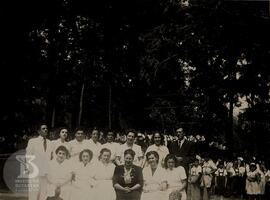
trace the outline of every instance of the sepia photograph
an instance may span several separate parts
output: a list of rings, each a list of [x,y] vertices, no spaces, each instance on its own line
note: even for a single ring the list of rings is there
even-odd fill
[[[11,1],[3,0],[0,6],[0,38],[1,94],[0,175],[0,200],[270,200],[270,0],[135,0],[131,2],[126,0],[43,0]]]

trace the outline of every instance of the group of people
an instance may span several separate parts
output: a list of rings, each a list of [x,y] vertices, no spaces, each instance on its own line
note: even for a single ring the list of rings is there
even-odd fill
[[[145,148],[142,147],[134,130],[127,130],[124,143],[115,142],[115,133],[111,131],[106,132],[106,140],[100,144],[100,132],[96,129],[93,130],[90,138],[86,139],[84,130],[80,128],[75,130],[75,138],[67,142],[68,134],[68,128],[61,128],[59,132],[59,138],[51,141],[47,139],[48,133],[48,127],[43,123],[38,130],[39,136],[29,140],[26,149],[26,154],[35,156],[35,164],[39,169],[39,174],[35,177],[31,177],[31,182],[38,182],[38,187],[32,188],[29,185],[29,200],[48,200],[53,198],[67,200],[87,200],[91,199],[104,200],[152,200],[156,199],[165,200],[205,200],[210,199],[210,194],[216,193],[221,198],[229,194],[252,199],[259,199],[262,195],[262,188],[266,188],[269,172],[256,164],[254,170],[254,163],[243,165],[243,161],[239,162],[224,161],[218,160],[217,162],[213,160],[206,154],[200,154],[191,141],[187,139],[183,128],[178,128],[175,133],[176,139],[166,144],[164,142],[164,135],[158,132],[153,133],[150,144]]]

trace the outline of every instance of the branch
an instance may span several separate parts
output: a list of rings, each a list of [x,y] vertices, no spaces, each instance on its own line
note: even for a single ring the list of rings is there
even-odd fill
[[[154,77],[156,77],[157,72],[160,66],[163,64],[176,57],[178,54],[175,54],[165,59],[158,64],[155,68]]]

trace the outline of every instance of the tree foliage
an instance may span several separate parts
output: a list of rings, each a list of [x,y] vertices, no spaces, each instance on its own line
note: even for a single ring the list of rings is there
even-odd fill
[[[6,125],[4,129],[8,132],[27,130],[31,125],[43,120],[53,126],[65,125],[73,129],[79,124],[91,127],[109,128],[109,119],[114,129],[133,127],[144,130],[159,130],[172,132],[177,125],[184,125],[190,134],[200,133],[210,137],[226,138],[228,143],[232,143],[235,137],[248,138],[259,129],[263,139],[267,137],[269,126],[267,121],[269,114],[269,31],[264,28],[270,23],[264,12],[264,2],[231,2],[218,0],[206,1],[166,1],[136,0],[131,3],[126,1],[92,1],[58,0],[56,1],[43,1],[42,6],[32,1],[15,6],[7,3],[4,8],[17,10],[20,5],[24,10],[26,15],[15,14],[15,20],[7,19],[4,24],[5,28],[2,39],[4,52],[1,62],[4,69],[4,76],[12,77],[13,86],[6,87],[3,82],[4,92],[12,92],[4,101],[2,118]],[[233,113],[246,103],[248,107],[240,112],[237,122]],[[24,27],[18,31],[15,25],[20,23]],[[34,6],[34,10],[29,8],[29,4]]]

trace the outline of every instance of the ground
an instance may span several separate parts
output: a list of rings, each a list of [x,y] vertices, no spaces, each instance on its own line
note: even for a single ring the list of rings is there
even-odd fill
[[[18,195],[11,193],[0,193],[0,200],[27,200],[27,197],[26,196]],[[223,198],[223,200],[240,200],[242,199],[228,198]],[[211,199],[212,200],[218,200],[220,199],[216,198],[216,196],[212,196]]]
[[[0,200],[26,200],[28,199],[26,195],[18,195],[11,193],[0,193]]]

